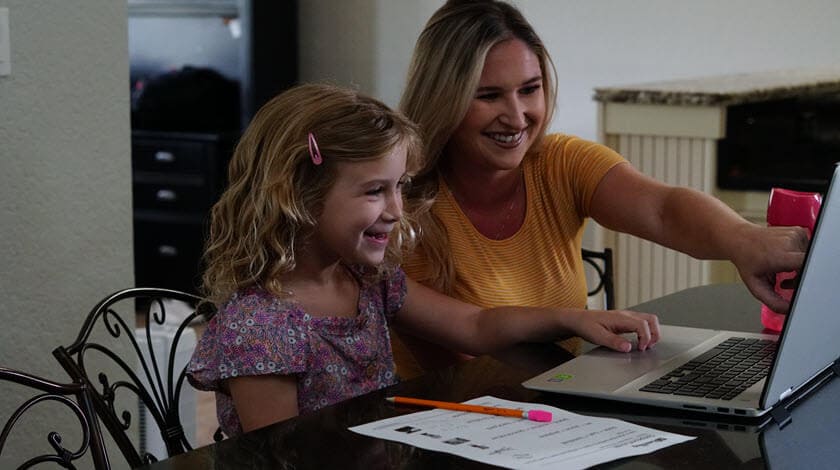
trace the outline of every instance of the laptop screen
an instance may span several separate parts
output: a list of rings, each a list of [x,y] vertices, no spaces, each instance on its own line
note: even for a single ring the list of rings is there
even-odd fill
[[[837,166],[822,205],[800,277],[800,281],[792,299],[791,309],[779,339],[778,353],[761,398],[761,408],[768,409],[827,368],[840,357],[840,180],[840,166]]]

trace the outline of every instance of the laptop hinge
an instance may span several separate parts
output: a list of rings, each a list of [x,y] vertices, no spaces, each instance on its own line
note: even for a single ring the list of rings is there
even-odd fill
[[[781,429],[791,422],[792,418],[790,413],[784,405],[780,404],[770,409],[770,414],[773,420],[777,424],[779,429]]]
[[[791,400],[783,404],[781,400],[775,407],[770,410],[770,414],[772,418],[778,425],[780,429],[790,423],[792,420],[790,409],[799,401],[824,384],[835,377],[840,377],[840,357],[827,367],[828,373],[822,374],[819,379],[814,381],[806,388],[800,389],[798,396],[791,398]],[[786,392],[781,399],[788,398],[791,394]]]
[[[840,359],[838,359],[834,361],[830,367],[835,376],[840,376]]]

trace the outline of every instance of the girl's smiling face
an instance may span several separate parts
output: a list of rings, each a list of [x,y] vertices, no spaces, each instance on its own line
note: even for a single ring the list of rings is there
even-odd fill
[[[537,138],[546,114],[542,73],[538,56],[522,40],[514,38],[497,43],[488,51],[478,86],[466,115],[449,140],[446,150],[453,165],[475,169],[498,170],[509,170],[518,167],[527,151]]]
[[[353,163],[338,163],[336,181],[327,193],[321,213],[317,219],[317,224],[310,251],[325,260],[342,260],[354,264],[377,265],[383,261],[391,232],[402,216],[402,188],[406,171],[406,147],[401,144],[380,159]]]

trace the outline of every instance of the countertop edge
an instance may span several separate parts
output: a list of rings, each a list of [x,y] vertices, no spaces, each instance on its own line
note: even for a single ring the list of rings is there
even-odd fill
[[[740,104],[796,97],[804,97],[836,93],[840,94],[840,70],[835,78],[822,76],[813,81],[805,77],[799,82],[793,81],[788,84],[768,83],[760,78],[765,76],[760,74],[725,77],[712,77],[696,79],[622,86],[596,87],[593,100],[604,103],[615,103],[682,106],[728,106]],[[724,89],[716,92],[715,87]],[[751,83],[755,83],[754,88],[749,87]],[[736,80],[740,80],[744,84],[738,84]],[[735,90],[725,90],[734,86]]]

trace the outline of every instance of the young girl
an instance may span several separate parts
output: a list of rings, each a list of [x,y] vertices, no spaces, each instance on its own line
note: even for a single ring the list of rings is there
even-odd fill
[[[413,237],[409,214],[403,212],[402,190],[410,173],[420,165],[421,146],[416,128],[409,120],[377,101],[353,91],[326,85],[302,85],[275,97],[258,112],[237,147],[229,168],[229,187],[213,209],[205,258],[207,267],[203,282],[209,298],[221,307],[201,339],[188,368],[191,383],[199,389],[216,391],[218,416],[223,431],[230,436],[320,408],[345,399],[396,383],[388,330],[390,324],[458,351],[481,354],[522,341],[549,340],[574,334],[621,351],[630,351],[631,343],[615,333],[634,332],[638,337],[638,349],[646,349],[658,340],[658,322],[654,315],[617,311],[595,314],[573,309],[511,307],[484,309],[442,295],[407,278],[397,264],[399,251],[412,245]]]

